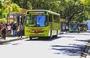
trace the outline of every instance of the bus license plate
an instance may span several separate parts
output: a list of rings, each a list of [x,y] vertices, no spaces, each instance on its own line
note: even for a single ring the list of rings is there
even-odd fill
[[[36,33],[34,34],[39,34],[37,33]]]

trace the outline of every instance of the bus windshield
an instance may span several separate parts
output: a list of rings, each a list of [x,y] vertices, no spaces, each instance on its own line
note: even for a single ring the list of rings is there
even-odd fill
[[[30,15],[28,16],[27,17],[26,22],[26,26],[35,27],[42,27],[47,26],[47,20],[45,15]]]

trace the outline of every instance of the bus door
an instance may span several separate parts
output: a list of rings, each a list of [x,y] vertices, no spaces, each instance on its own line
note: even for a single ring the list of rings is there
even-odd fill
[[[49,17],[49,21],[50,27],[50,36],[52,36],[52,27],[53,29],[52,22],[52,15],[50,13]]]

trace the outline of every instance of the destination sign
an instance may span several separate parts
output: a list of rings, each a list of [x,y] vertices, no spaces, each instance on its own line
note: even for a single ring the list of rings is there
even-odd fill
[[[31,14],[45,14],[45,12],[28,12]]]

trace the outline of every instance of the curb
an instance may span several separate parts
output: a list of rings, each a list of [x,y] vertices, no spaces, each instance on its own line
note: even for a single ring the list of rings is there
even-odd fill
[[[11,42],[19,40],[22,40],[27,38],[29,37],[23,37],[22,39],[18,38],[9,40],[0,41],[0,44],[7,43],[7,42]]]

